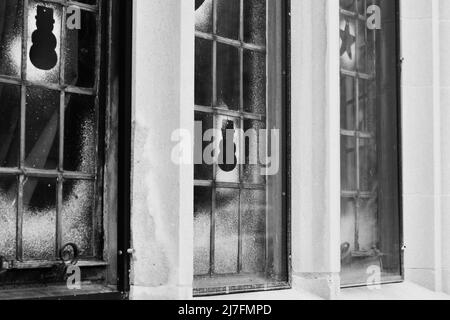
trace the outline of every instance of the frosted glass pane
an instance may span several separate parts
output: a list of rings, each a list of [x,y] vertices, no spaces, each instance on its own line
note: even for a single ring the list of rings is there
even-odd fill
[[[359,249],[364,252],[370,252],[374,254],[378,252],[379,248],[378,233],[378,201],[377,196],[369,199],[362,199],[359,201],[358,216],[358,227],[359,233],[358,237]]]
[[[343,136],[341,139],[341,186],[342,190],[349,191],[355,191],[357,187],[356,182],[356,139],[353,137],[349,137]]]
[[[94,223],[93,219],[95,206],[95,190],[93,182],[88,181],[66,180],[63,185],[63,196],[62,219],[63,231],[62,236],[63,240],[63,244],[70,243],[75,243],[80,251],[80,256],[93,256],[93,229]]]
[[[244,86],[244,108],[246,112],[252,113],[265,114],[266,112],[266,58],[265,54],[246,50],[244,53],[244,72],[243,76]]]
[[[203,154],[205,150],[212,142],[210,141],[205,141],[201,138],[196,137],[195,142],[195,152],[199,152],[198,159],[198,164],[196,163],[194,167],[194,180],[212,180],[213,170],[213,166],[206,163]],[[199,112],[195,112],[195,121],[202,124],[202,128],[201,132],[196,132],[196,134],[200,134],[204,137],[205,132],[213,128],[213,115]],[[200,141],[202,142],[201,145],[197,145]]]
[[[341,76],[341,128],[345,130],[355,130],[356,126],[356,122],[355,119],[356,115],[355,110],[356,112],[355,89],[355,83],[354,78],[345,76]]]
[[[238,110],[240,103],[240,59],[239,50],[235,47],[219,43],[217,45],[217,91],[218,107],[234,110]]]
[[[0,5],[0,74],[10,76],[19,77],[21,73],[21,47],[23,27],[22,28],[23,18],[23,10],[21,1],[13,0],[1,0]]]
[[[215,273],[220,274],[233,274],[237,272],[238,268],[238,249],[239,241],[238,232],[239,202],[239,190],[229,189],[218,189],[216,193],[217,201],[217,207],[215,213],[215,220],[216,224],[215,235]]]
[[[242,266],[243,272],[255,273],[264,272],[265,268],[266,228],[266,195],[264,190],[243,190],[241,194],[242,226],[242,241],[243,245],[242,252],[243,261]]]
[[[377,89],[375,81],[368,81],[360,79],[359,82],[359,95],[360,99],[359,104],[359,130],[364,132],[369,133],[375,137],[377,130],[377,99],[376,95]]]
[[[196,187],[194,193],[194,275],[205,275],[210,272],[211,226],[211,204],[212,196],[210,188]]]
[[[59,161],[59,140],[58,136],[59,128],[59,111],[60,93],[57,91],[53,91],[37,88],[29,87],[27,90],[26,128],[25,147],[25,162],[26,166],[35,169],[56,169]]]
[[[360,139],[359,145],[360,149],[359,153],[360,161],[360,190],[370,192],[376,192],[377,184],[377,156],[376,141],[373,139]]]
[[[28,178],[24,185],[24,194],[23,233],[23,248],[25,260],[53,260],[55,257],[56,215],[56,179],[42,179]]]
[[[195,43],[195,104],[202,106],[211,106],[212,88],[212,41],[206,40],[200,38],[196,38]]]
[[[16,233],[17,199],[18,190],[17,185],[17,178],[8,176],[0,176],[0,250],[0,254],[9,259],[14,259],[16,252]]]
[[[256,44],[264,47],[266,40],[266,0],[244,0],[244,41],[248,43]]]
[[[347,262],[351,261],[350,256],[353,251],[357,250],[357,244],[355,243],[356,221],[356,203],[354,199],[348,198],[343,198],[341,202],[341,257],[343,262]]]
[[[95,81],[96,48],[97,32],[96,15],[94,13],[83,10],[81,10],[81,22],[82,28],[78,29],[67,29],[66,34],[66,41],[65,52],[66,56],[65,65],[65,84],[70,85],[93,88],[94,87]]]
[[[66,94],[66,100],[64,138],[64,169],[70,171],[76,171],[86,173],[94,173],[96,166],[96,151],[97,141],[95,101],[95,97],[72,94]]]
[[[266,129],[265,123],[254,120],[244,120],[245,146],[245,163],[243,166],[243,175],[242,179],[244,183],[255,184],[265,184],[266,178],[263,173],[265,172],[260,164],[261,161],[266,162],[266,159],[260,159],[260,148],[263,148],[265,144],[261,141],[260,136],[263,132],[259,131],[265,129]],[[262,153],[264,156],[265,152]]]
[[[223,37],[234,39],[236,40],[239,39],[240,17],[240,0],[216,0],[217,4],[217,34]]]
[[[212,19],[213,5],[212,7],[213,0],[196,0],[195,9],[195,27],[197,31],[199,31],[207,33],[211,33],[212,31]]]
[[[18,167],[19,163],[20,137],[20,106],[21,102],[20,97],[20,87],[18,86],[0,84],[0,142],[1,140],[0,149],[0,167]]]

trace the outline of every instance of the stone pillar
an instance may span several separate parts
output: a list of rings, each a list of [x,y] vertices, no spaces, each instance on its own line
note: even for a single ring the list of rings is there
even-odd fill
[[[134,128],[132,183],[132,240],[135,251],[132,261],[131,280],[132,284],[131,299],[192,299],[193,265],[193,165],[180,166],[171,162],[171,155],[174,144],[171,140],[172,133],[178,129],[186,129],[193,133],[194,117],[193,109],[194,103],[194,0],[136,0],[134,11],[134,43],[133,96]]]
[[[450,59],[450,43],[448,39],[450,39],[450,2],[445,0],[440,0],[440,70],[441,74],[440,79],[441,120],[442,167],[442,222],[441,226],[442,244],[442,290],[450,295]]]
[[[340,253],[340,154],[339,146],[340,128],[339,81],[339,1],[331,0],[305,0],[291,2],[292,62],[292,175],[292,264],[294,288],[301,288],[328,299],[336,298],[339,291]]]
[[[402,113],[403,163],[403,199],[404,241],[406,246],[404,266],[406,279],[433,290],[440,290],[441,283],[442,251],[442,207],[441,203],[443,163],[441,159],[441,121],[442,117],[440,99],[440,71],[439,47],[442,43],[439,38],[439,0],[426,1],[420,0],[401,0],[402,54],[404,58],[402,80]]]

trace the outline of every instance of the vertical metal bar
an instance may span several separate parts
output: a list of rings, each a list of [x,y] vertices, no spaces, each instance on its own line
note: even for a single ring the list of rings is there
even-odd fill
[[[62,238],[63,224],[62,219],[63,197],[63,187],[64,179],[63,181],[64,163],[64,152],[65,148],[64,143],[65,121],[66,95],[64,88],[65,80],[65,62],[66,58],[65,54],[66,40],[67,7],[63,4],[62,9],[60,42],[60,68],[59,81],[62,88],[60,92],[59,122],[59,159],[58,170],[59,172],[57,180],[57,194],[56,219],[55,256],[58,257],[58,254],[62,246]],[[66,0],[64,4],[68,3]]]
[[[245,152],[245,139],[243,135],[239,134],[239,146],[238,150],[240,151],[239,157],[241,161],[239,161],[239,179],[240,183],[239,190],[239,195],[238,218],[238,273],[242,273],[243,259],[242,255],[243,251],[243,243],[242,238],[243,234],[242,215],[242,205],[241,207],[242,198],[241,193],[242,195],[244,181],[243,180],[244,172]],[[244,118],[241,114],[240,121],[240,125],[241,133],[244,129]]]
[[[63,206],[63,176],[61,173],[58,175],[57,182],[57,197],[56,220],[56,232],[55,243],[55,257],[57,258],[59,254],[59,252],[62,247],[62,243],[63,239],[62,235],[63,231],[62,210]]]
[[[369,36],[367,27],[365,27],[364,30],[364,34],[365,54],[365,72],[368,73],[369,73],[370,68],[369,63],[369,46],[368,38]],[[364,24],[368,23],[367,22],[367,0],[364,0]],[[367,107],[367,102],[366,104],[366,109]],[[367,89],[366,92],[367,94]]]
[[[23,261],[23,198],[24,176],[22,172],[19,177],[18,202],[17,208],[16,231],[16,257],[18,261]],[[20,170],[23,170],[25,165],[25,142],[26,108],[26,93],[27,89],[25,85],[21,85],[21,100],[20,123]]]
[[[19,177],[18,197],[16,227],[16,259],[19,261],[23,261],[23,213],[24,209],[23,198],[23,191],[25,179],[22,173]],[[26,141],[25,142],[26,110],[26,93],[27,89],[23,83],[21,87],[21,99],[20,122],[20,161],[19,166],[21,170],[24,170],[26,153],[25,145]],[[22,37],[21,76],[22,83],[27,79],[27,62],[28,56],[27,52],[28,40],[28,0],[23,0],[23,24]]]
[[[368,131],[367,128],[368,105],[368,95],[367,84],[368,80],[365,80],[364,82],[362,95],[362,99],[361,99],[364,103],[363,119],[362,122],[364,127],[362,129],[361,127],[361,131]],[[369,61],[369,53],[368,32],[368,28],[364,27],[364,63],[363,62],[364,69],[364,73],[370,74],[369,73],[370,68]],[[363,13],[364,21],[363,20],[364,24],[365,25],[367,21],[367,0],[364,0],[363,3],[364,9]]]
[[[341,164],[342,167],[343,163],[343,159],[342,144],[343,144],[342,140],[343,134],[342,136],[342,131],[341,129],[340,131],[340,138],[341,148],[340,159],[342,163]],[[342,96],[342,90],[343,82],[342,71],[341,62],[340,64],[340,78],[341,94]],[[345,107],[347,110],[348,106],[348,100],[346,96],[345,98]],[[340,113],[342,115],[343,106],[342,105],[342,100],[341,98]],[[342,203],[344,198],[341,195],[340,199],[341,203]],[[343,181],[343,175],[341,174],[340,180]],[[342,13],[340,13],[340,19],[342,19]],[[342,209],[340,215],[342,218],[343,211],[342,213]],[[342,194],[342,190],[343,188],[341,186],[341,193]],[[341,30],[340,27],[341,28],[339,24],[339,29],[340,30]],[[341,128],[342,130],[342,125],[341,124]]]
[[[212,0],[213,2],[213,27],[212,56],[212,83],[213,81],[212,87],[213,91],[212,96],[212,105],[213,107],[217,107],[218,103],[217,102],[217,42],[215,38],[215,37],[217,33],[217,0]]]
[[[103,4],[102,0],[98,0],[97,6],[98,10],[96,14],[96,26],[97,30],[96,37],[96,42],[95,65],[95,83],[94,88],[97,96],[99,95],[100,79],[101,59],[101,55],[102,33],[102,12]]]
[[[240,0],[240,16],[239,35],[239,39],[241,43],[240,48],[239,46],[240,63],[240,67],[239,65],[240,71],[240,84],[240,109],[239,109],[242,113],[244,110],[244,76],[243,78],[244,72],[244,50],[243,46],[244,40],[244,0]]]
[[[242,194],[243,190],[241,186],[239,189],[238,210],[238,253],[237,260],[238,258],[237,269],[237,273],[241,273],[243,268],[243,254],[242,256],[243,248],[242,233],[243,228],[242,221],[242,203],[241,205],[242,199]]]
[[[266,52],[265,56],[266,64],[265,62],[266,68],[265,72],[266,76],[266,84],[265,127],[268,130],[275,119],[269,119],[268,101],[270,100],[268,94],[270,92],[269,83],[269,69],[268,65],[273,61],[273,57],[269,57],[269,53],[274,54],[275,50],[273,46],[269,46],[269,40],[272,44],[271,36],[276,38],[279,35],[278,30],[271,30],[271,23],[268,21],[274,20],[276,21],[278,17],[277,8],[278,6],[266,0],[266,20],[265,29],[266,39],[265,44]],[[269,200],[268,191],[268,180],[265,176],[265,232],[266,238],[264,243],[265,247],[264,254],[264,270],[267,275],[270,273],[271,266],[269,265],[271,236],[268,222],[269,222],[268,198]],[[270,147],[269,144],[268,134],[266,132],[266,142],[265,146],[266,155]],[[258,135],[258,142],[260,146],[259,133]],[[275,17],[272,17],[273,13],[275,10]],[[277,77],[282,75],[277,73]],[[281,105],[282,110],[285,105]]]
[[[217,165],[215,162],[213,165],[213,175],[211,201],[212,199],[211,208],[211,218],[210,241],[210,274],[212,277],[215,273],[215,228],[216,220],[215,222],[216,202],[216,185]],[[215,107],[217,106],[217,41],[213,38],[212,49],[212,80],[213,84],[212,86],[213,90],[212,99],[212,106]],[[213,36],[215,36],[217,32],[217,0],[212,0],[213,6]],[[213,128],[216,129],[216,114],[214,113],[212,117],[213,124]]]
[[[354,3],[354,9],[356,13],[355,26],[355,68],[356,72],[355,83],[355,145],[356,167],[356,186],[357,192],[355,210],[355,248],[358,252],[360,248],[359,243],[359,216],[360,194],[360,142],[359,138],[360,134],[359,119],[359,110],[360,106],[359,95],[359,48],[359,16],[358,3],[356,0]]]
[[[65,112],[66,94],[63,89],[60,93],[59,125],[59,163],[57,183],[57,195],[56,218],[56,245],[55,243],[56,258],[62,246],[62,236],[63,224],[62,219],[63,197],[63,185],[64,181],[63,177],[64,159],[64,132]]]
[[[372,71],[369,75],[369,80],[366,81],[367,85],[366,90],[367,94],[367,98],[366,107],[370,104],[372,107],[373,103],[372,97],[377,95],[369,94],[369,89],[373,87],[375,90],[379,90],[377,86],[373,86],[373,84],[376,84],[377,57],[376,40],[376,33],[374,29],[371,33],[372,33],[372,61],[370,61],[369,52],[367,49],[367,58],[368,71]],[[376,216],[377,226],[375,231],[377,235],[378,243],[381,244],[383,243],[381,234],[380,229],[381,231],[380,211],[376,209]],[[378,125],[375,125],[373,130],[370,132],[373,136],[370,142],[374,144],[373,148],[378,149],[377,143],[378,145],[377,137]],[[378,120],[377,113],[373,110],[372,116],[375,117],[374,121]],[[376,190],[370,190],[376,194],[378,193],[378,186]],[[370,42],[369,36],[367,33],[366,40],[368,42]],[[365,15],[366,22],[368,18],[366,10]],[[376,195],[377,201],[378,203],[378,195]],[[367,7],[367,0],[366,1],[366,9]],[[370,64],[371,66],[372,69],[370,69]],[[382,249],[381,247],[377,249]],[[378,160],[377,165],[378,167]]]
[[[99,124],[100,118],[100,110],[101,106],[99,101],[100,89],[101,52],[102,44],[102,14],[103,4],[102,0],[97,0],[97,6],[98,10],[96,14],[96,26],[97,30],[96,39],[95,79],[95,90],[96,94],[95,99],[95,132],[97,132],[95,139],[96,152],[95,153],[95,174],[96,180],[94,186],[94,192],[95,196],[94,201],[94,213],[92,216],[93,236],[91,240],[91,244],[94,251],[93,255],[100,255],[96,239],[99,239],[100,230],[98,230],[98,221],[102,219],[102,197],[100,196],[101,184],[103,180],[103,171],[100,165],[99,156],[100,152],[98,140],[100,128]],[[109,214],[105,211],[105,217]]]
[[[376,32],[372,31],[373,50],[372,55],[372,74],[370,74],[370,81],[372,82],[367,81],[368,85],[370,85],[370,88],[375,88],[375,91],[378,91],[378,86],[373,86],[372,83],[377,84],[376,78],[377,68],[377,39]],[[383,241],[381,233],[381,228],[380,211],[376,209],[377,228],[378,228],[377,232],[378,242],[381,245]],[[373,132],[373,141],[375,145],[375,149],[377,153],[378,145],[377,135],[378,133],[378,125],[375,125]],[[369,95],[369,88],[367,88],[368,104],[370,103],[371,105],[375,102],[373,97],[378,95],[377,93]],[[377,185],[376,190],[372,190],[375,192],[377,200],[377,208],[378,206],[378,200],[379,202],[378,191],[379,189]],[[378,119],[377,113],[374,109],[372,115],[375,117],[376,123]],[[376,165],[378,168],[378,159]],[[367,18],[367,11],[366,13],[366,20]],[[382,249],[381,247],[377,249]]]
[[[16,257],[17,261],[23,261],[23,236],[22,238],[23,232],[23,198],[24,176],[22,175],[19,176],[18,195],[17,213],[16,238]]]
[[[244,0],[240,0],[240,10],[239,39],[241,43],[239,50],[240,72],[240,94],[240,104],[239,109],[242,113],[244,110],[244,51],[243,45],[244,41]],[[243,250],[242,245],[242,217],[241,202],[242,198],[241,196],[243,179],[242,181],[243,173],[243,166],[241,160],[238,165],[239,167],[239,179],[240,183],[238,213],[238,268],[237,272],[241,273],[242,269],[243,259],[242,254]],[[242,151],[244,146],[245,140],[242,135],[239,135],[239,150]],[[240,129],[244,129],[244,122],[242,114],[240,120]],[[240,158],[245,160],[244,154],[240,154]]]
[[[22,85],[21,88],[21,108],[20,139],[20,168],[23,169],[25,164],[25,135],[26,103],[26,93],[27,89],[24,83],[27,77],[27,62],[28,56],[27,52],[28,30],[28,0],[24,0],[24,5],[23,12],[24,12],[22,40],[22,47],[21,70]]]
[[[62,86],[65,82],[65,60],[66,34],[66,29],[67,11],[67,7],[63,4],[62,9],[61,25],[60,42],[60,73],[59,75],[60,79],[60,83]],[[68,2],[65,0],[64,4]]]
[[[22,47],[21,68],[21,75],[22,81],[25,81],[27,77],[27,68],[28,50],[27,51],[28,42],[28,0],[23,0],[23,20],[22,41]]]
[[[214,181],[213,183],[211,196],[212,198],[211,213],[211,217],[210,246],[210,274],[212,277],[215,273],[215,223],[216,201],[216,189]]]

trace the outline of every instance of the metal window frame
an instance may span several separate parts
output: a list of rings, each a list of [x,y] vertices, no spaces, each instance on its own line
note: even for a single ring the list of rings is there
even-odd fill
[[[377,195],[376,193],[366,192],[361,189],[361,179],[360,152],[361,140],[372,140],[377,138],[372,133],[363,131],[360,127],[360,105],[361,101],[360,86],[360,80],[374,81],[374,76],[359,70],[360,65],[359,48],[355,49],[355,71],[351,71],[341,68],[340,75],[353,79],[353,89],[354,95],[353,99],[345,101],[354,105],[354,130],[349,130],[341,129],[341,137],[354,138],[355,142],[355,166],[356,184],[354,190],[341,190],[341,198],[353,199],[355,203],[355,226],[354,236],[355,250],[359,252],[359,232],[358,228],[359,214],[359,204],[362,199],[369,199]],[[354,11],[349,11],[344,9],[340,9],[340,14],[350,19],[355,22],[355,34],[356,48],[358,45],[358,40],[360,36],[359,23],[365,23],[367,19],[367,14],[361,15],[359,12],[358,1],[353,1]],[[365,28],[364,42],[367,42],[367,28]],[[367,0],[363,0],[363,7],[367,8]],[[365,59],[366,63],[365,68],[368,68],[367,63],[368,61],[366,49],[366,55]]]
[[[23,242],[23,190],[26,178],[55,178],[57,187],[56,194],[56,212],[55,249],[54,256],[56,260],[63,245],[62,240],[62,228],[63,188],[64,180],[80,180],[93,181],[95,188],[95,194],[100,193],[102,180],[102,164],[99,146],[101,134],[99,130],[100,114],[101,114],[99,101],[100,89],[100,68],[103,20],[102,13],[103,0],[97,0],[96,5],[89,5],[75,1],[65,0],[42,0],[42,4],[60,5],[62,13],[61,18],[60,50],[59,55],[59,75],[58,84],[27,80],[28,48],[28,18],[29,0],[22,0],[23,18],[23,24],[21,50],[21,63],[20,78],[5,76],[0,76],[0,83],[20,86],[21,92],[20,131],[20,145],[19,166],[15,168],[0,168],[0,175],[12,175],[18,177],[17,204],[16,251],[16,260],[13,268],[19,269],[34,266],[47,265],[49,261],[24,261]],[[60,93],[59,110],[58,137],[56,142],[59,146],[58,165],[55,170],[37,169],[32,169],[26,166],[26,153],[25,149],[26,143],[26,134],[27,88],[40,88]],[[64,151],[66,94],[75,94],[95,97],[96,148],[95,170],[93,174],[78,172],[64,171]],[[77,6],[82,10],[96,14],[96,26],[97,30],[95,51],[95,78],[93,88],[84,88],[65,84],[65,63],[66,55],[65,50],[67,9],[71,6]],[[95,196],[93,218],[92,259],[99,255],[99,247],[96,242],[99,237],[95,227],[97,219],[102,216],[102,204],[100,198]]]
[[[119,79],[119,85],[118,104],[120,107],[118,113],[118,162],[118,171],[117,184],[118,188],[117,213],[117,225],[115,226],[117,234],[117,272],[110,275],[110,277],[117,277],[118,286],[118,290],[122,293],[122,297],[127,298],[130,287],[131,253],[127,250],[131,248],[131,172],[132,162],[131,158],[132,152],[132,87],[133,53],[133,16],[134,0],[111,0],[120,4],[115,8],[122,16],[118,23],[113,24],[111,34],[118,34],[115,46],[111,44],[112,49],[119,50],[115,61],[120,61],[118,73]]]
[[[195,105],[194,112],[213,115],[213,128],[217,130],[215,116],[229,116],[240,120],[240,128],[244,128],[244,120],[254,120],[267,123],[267,114],[250,113],[244,111],[244,90],[243,86],[244,64],[244,50],[262,53],[268,53],[265,46],[244,43],[244,0],[240,0],[239,35],[239,40],[225,38],[217,34],[217,0],[213,0],[212,34],[198,31],[194,32],[196,38],[212,41],[212,106]],[[262,285],[235,285],[206,288],[194,288],[194,296],[208,296],[235,293],[287,289],[291,288],[291,206],[290,202],[291,196],[290,175],[291,169],[290,144],[290,0],[283,0],[281,6],[283,22],[281,23],[282,37],[280,41],[282,45],[281,61],[282,67],[282,86],[281,103],[283,110],[283,124],[284,132],[282,149],[284,170],[282,174],[284,199],[282,206],[286,216],[286,273],[287,281],[276,281]],[[238,111],[224,109],[217,106],[217,43],[234,47],[239,50],[240,72],[240,102]],[[267,184],[249,184],[242,181],[243,165],[239,165],[239,183],[220,182],[215,180],[218,164],[213,164],[213,180],[194,180],[194,187],[211,187],[211,195],[210,256],[210,269],[208,274],[203,276],[194,276],[194,278],[215,277],[214,268],[215,215],[216,201],[216,190],[220,188],[244,190],[267,190]],[[238,217],[238,236],[239,240],[237,264],[237,273],[229,276],[241,275],[242,269],[242,240],[241,209],[239,204]],[[266,252],[265,257],[267,261],[268,249],[267,243],[265,247]],[[227,278],[226,274],[217,276]],[[268,98],[265,106],[269,104]],[[269,0],[266,5],[269,7]]]
[[[403,214],[403,179],[402,160],[403,156],[402,151],[402,103],[401,94],[402,72],[401,37],[400,8],[400,0],[395,0],[396,58],[397,63],[396,88],[396,121],[397,130],[396,144],[398,148],[397,155],[398,195],[397,204],[398,208],[397,213],[399,220],[399,228],[397,231],[399,235],[399,247],[403,248],[404,238],[403,224],[404,219]],[[370,74],[358,72],[358,50],[355,50],[355,71],[351,71],[340,68],[340,76],[351,77],[355,79],[354,90],[356,98],[355,100],[355,126],[354,130],[346,130],[341,128],[340,137],[355,137],[356,141],[355,149],[356,155],[356,190],[341,190],[341,199],[354,199],[355,205],[355,228],[357,228],[359,200],[372,198],[374,194],[370,192],[365,192],[360,190],[359,142],[360,139],[377,139],[368,132],[359,131],[359,106],[360,100],[358,80],[371,80],[372,76]],[[404,251],[400,248],[400,275],[387,277],[378,284],[402,283],[405,279],[404,262]],[[340,9],[340,14],[351,18],[357,21],[367,21],[367,12],[362,15],[358,13],[358,2],[354,1],[355,10],[354,12],[343,9]],[[359,287],[367,285],[366,282],[361,284],[345,284],[341,285],[342,289]],[[355,29],[356,45],[359,31],[357,24],[355,24]],[[358,230],[355,231],[355,244],[358,244]],[[367,4],[368,0],[364,0],[364,8],[367,8]]]
[[[62,87],[58,85],[32,82],[11,77],[0,77],[0,83],[22,86],[31,86],[91,96],[98,92],[96,103],[106,107],[101,113],[99,124],[103,133],[98,141],[98,148],[104,152],[95,174],[84,174],[76,172],[61,172],[61,170],[28,170],[26,174],[41,177],[56,177],[95,181],[95,175],[101,171],[102,175],[98,180],[97,198],[103,198],[103,204],[98,206],[99,215],[103,220],[103,235],[101,251],[102,260],[88,261],[79,261],[78,265],[83,268],[90,268],[89,273],[98,271],[103,275],[105,287],[97,286],[88,286],[84,292],[78,295],[68,292],[63,293],[59,288],[49,289],[45,297],[54,296],[50,299],[85,299],[88,292],[89,297],[104,299],[126,299],[130,288],[129,274],[130,268],[130,255],[125,254],[130,246],[130,194],[131,140],[131,122],[132,30],[133,0],[100,0],[105,4],[97,9],[103,13],[104,24],[98,30],[104,37],[98,40],[96,59],[98,65],[95,88]],[[21,272],[38,268],[43,271],[55,265],[54,261],[35,261],[21,264],[17,270]],[[13,296],[41,298],[42,290],[34,292],[25,286],[13,290]],[[43,1],[47,2],[77,6],[84,10],[95,11],[96,7],[73,1]],[[0,176],[23,175],[24,171],[17,168],[1,168]],[[26,50],[22,50],[22,61],[27,59]],[[10,289],[5,292],[1,288],[0,293],[7,296]],[[21,108],[26,107],[21,103]]]

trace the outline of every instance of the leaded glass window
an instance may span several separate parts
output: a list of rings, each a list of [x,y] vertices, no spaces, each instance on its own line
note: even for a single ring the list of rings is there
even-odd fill
[[[60,280],[51,267],[60,264],[60,251],[68,243],[74,244],[79,250],[79,267],[89,265],[90,271],[83,274],[83,279],[105,279],[104,272],[107,258],[103,219],[113,215],[112,210],[105,215],[103,211],[104,131],[105,119],[104,88],[102,68],[107,66],[102,45],[106,8],[102,0],[82,0],[78,1],[58,0],[51,1],[19,0],[1,0],[0,5],[0,229],[0,255],[4,264],[0,280],[0,286],[15,286],[27,283],[52,283]],[[115,239],[112,234],[107,239]],[[108,11],[112,6],[108,3]]]
[[[401,279],[399,184],[399,132],[398,127],[399,107],[398,103],[397,2],[390,0],[340,0],[340,34],[341,48],[340,52],[341,70],[340,74],[341,84],[341,183],[342,193],[341,216],[341,242],[342,282],[343,286],[394,281]]]
[[[196,136],[203,134],[210,129],[215,129],[222,133],[217,142],[221,145],[212,164],[204,161],[195,166],[195,203],[194,212],[195,234],[195,249],[194,253],[195,285],[197,294],[262,289],[271,283],[274,287],[285,285],[287,278],[287,244],[286,240],[287,222],[284,207],[286,193],[283,172],[285,168],[281,154],[272,153],[273,157],[279,157],[280,168],[272,175],[262,174],[264,159],[254,162],[248,160],[266,147],[265,141],[270,132],[264,137],[259,134],[268,129],[277,129],[282,135],[272,143],[284,149],[283,105],[281,88],[283,79],[281,71],[283,67],[282,48],[275,45],[281,38],[282,1],[264,0],[206,0],[196,2],[195,121],[203,126]],[[232,150],[231,162],[217,160],[223,151]],[[199,150],[205,150],[212,141],[206,140]],[[225,147],[227,141],[232,145],[231,150]],[[245,135],[237,134],[240,129]]]

